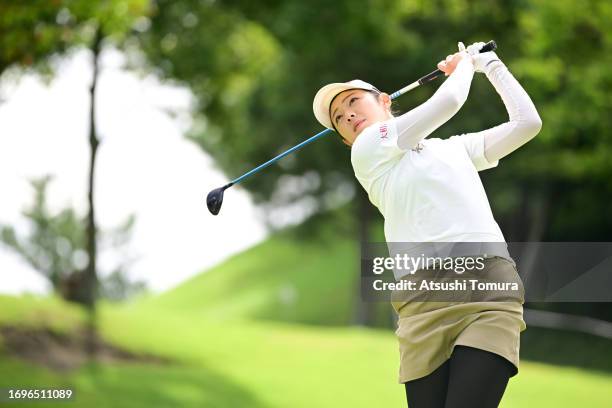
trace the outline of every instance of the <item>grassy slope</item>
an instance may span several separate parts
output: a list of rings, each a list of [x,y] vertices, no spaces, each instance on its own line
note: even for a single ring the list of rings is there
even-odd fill
[[[392,333],[381,330],[303,326],[279,323],[268,323],[236,320],[224,322],[206,319],[197,313],[150,312],[138,306],[120,307],[104,306],[100,314],[101,331],[108,340],[132,350],[158,354],[176,360],[178,364],[149,366],[140,364],[93,364],[68,374],[59,374],[7,358],[0,359],[0,387],[12,385],[54,385],[71,384],[78,393],[78,406],[115,407],[179,406],[188,407],[216,406],[287,407],[339,407],[405,406],[402,387],[394,383],[396,375],[396,343]],[[511,380],[502,407],[552,407],[577,406],[602,407],[609,406],[612,386],[612,375],[526,362],[522,362],[520,375]],[[21,309],[30,309],[32,316],[49,309],[45,302],[0,297],[0,324],[15,323],[13,318],[4,313],[4,305],[22,303]],[[72,312],[55,301],[54,312],[60,315]],[[21,321],[24,325],[41,326],[39,318]],[[40,405],[19,403],[19,407]],[[62,405],[46,403],[45,406]]]
[[[142,302],[149,307],[196,312],[206,316],[222,319],[233,317],[255,318],[325,325],[342,325],[350,322],[357,287],[358,249],[355,243],[346,239],[338,239],[332,242],[325,238],[302,242],[296,241],[285,232],[227,261],[207,272],[191,279],[161,296]]]

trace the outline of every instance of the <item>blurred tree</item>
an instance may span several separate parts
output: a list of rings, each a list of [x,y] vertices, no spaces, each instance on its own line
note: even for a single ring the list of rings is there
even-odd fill
[[[25,69],[52,75],[52,59],[78,47],[85,47],[92,52],[92,80],[90,88],[89,133],[90,153],[88,187],[88,201],[89,207],[86,222],[85,236],[87,259],[87,265],[79,276],[79,281],[73,281],[75,294],[69,296],[82,303],[90,309],[94,310],[98,283],[97,268],[97,233],[95,220],[94,187],[95,162],[100,141],[96,131],[96,92],[99,74],[99,58],[103,45],[110,44],[119,47],[124,45],[131,34],[144,30],[148,27],[149,0],[106,0],[102,1],[70,0],[38,1],[25,4],[19,1],[11,0],[0,3],[0,74],[12,66],[17,74]]]
[[[331,2],[286,0],[204,2],[195,0],[157,0],[151,27],[140,39],[150,61],[167,77],[187,83],[199,98],[198,119],[190,137],[214,157],[220,168],[232,176],[237,176],[320,130],[310,108],[315,91],[325,83],[360,78],[390,92],[433,70],[437,61],[456,50],[456,43],[495,39],[501,48],[497,52],[532,97],[545,123],[541,134],[526,147],[512,154],[493,172],[481,173],[497,218],[508,240],[609,240],[612,223],[612,213],[608,207],[612,194],[609,127],[610,93],[610,2],[599,0],[578,3],[567,0],[548,2],[543,0],[476,3],[465,0],[420,1],[380,0]],[[349,160],[349,151],[332,135],[288,157],[242,185],[276,217],[275,208],[298,204],[310,211],[319,211],[346,201],[354,203],[354,224],[349,232],[363,240],[373,237],[369,224],[373,211],[360,187],[355,182]],[[475,75],[469,99],[461,112],[436,132],[434,138],[486,129],[508,119],[500,98],[482,75]],[[417,89],[397,101],[401,112],[424,102],[441,82]]]
[[[88,264],[87,244],[85,232],[82,226],[86,221],[83,217],[78,216],[72,208],[66,208],[53,215],[48,209],[47,190],[52,177],[46,176],[30,181],[35,193],[32,205],[24,210],[23,214],[30,225],[30,234],[20,236],[12,226],[0,225],[0,241],[17,252],[30,266],[47,278],[56,292],[69,301],[84,303],[86,294],[82,289],[85,270]],[[146,288],[142,282],[131,282],[125,276],[126,268],[131,260],[129,256],[123,255],[121,262],[115,265],[100,282],[100,290],[103,297],[113,300],[122,300]],[[129,216],[119,227],[106,231],[98,231],[98,239],[117,251],[127,247],[134,223],[134,216]]]
[[[99,59],[104,44],[111,44],[119,48],[128,45],[130,36],[136,32],[145,31],[148,27],[149,0],[106,0],[102,1],[72,0],[37,1],[26,5],[16,0],[0,2],[0,75],[11,65],[19,68],[13,71],[19,74],[24,68],[48,75],[52,73],[52,60],[76,48],[84,47],[91,51],[92,57],[92,79],[90,88],[89,131],[90,156],[88,182],[88,210],[85,229],[87,260],[87,264],[82,273],[79,280],[74,282],[74,291],[80,293],[75,297],[89,309],[89,322],[86,334],[86,348],[90,356],[94,355],[96,348],[95,334],[96,330],[96,311],[95,306],[98,286],[97,261],[98,254],[94,199],[95,162],[100,141],[96,131],[96,92],[100,70]]]
[[[544,121],[544,127],[537,141],[528,152],[520,152],[520,159],[515,170],[528,190],[526,201],[537,201],[541,194],[546,212],[544,239],[561,240],[609,241],[612,237],[612,215],[609,204],[612,193],[612,163],[609,159],[612,154],[612,137],[608,130],[612,124],[612,119],[608,113],[612,108],[612,73],[608,67],[612,61],[609,22],[612,17],[610,2],[593,0],[581,3],[566,1],[553,3],[539,0],[535,0],[517,16],[525,41],[517,41],[521,46],[521,53],[514,65],[516,73],[521,76],[539,108]]]
[[[103,278],[101,284],[101,296],[112,301],[124,301],[133,297],[136,295],[146,291],[146,283],[142,281],[133,282],[128,279],[122,270],[115,270],[109,275]]]
[[[602,0],[549,2],[541,0],[534,0],[516,16],[522,36],[517,41],[521,48],[520,56],[513,65],[515,72],[520,75],[539,109],[544,125],[541,133],[529,151],[518,152],[514,174],[521,182],[518,189],[521,195],[521,214],[531,215],[531,224],[524,229],[533,240],[554,241],[612,241],[612,160],[612,136],[609,131],[612,124],[612,117],[608,114],[612,109],[612,71],[608,68],[612,62],[611,22],[612,16],[612,3]],[[609,303],[566,303],[529,305],[538,308],[591,316],[612,321],[612,310]]]

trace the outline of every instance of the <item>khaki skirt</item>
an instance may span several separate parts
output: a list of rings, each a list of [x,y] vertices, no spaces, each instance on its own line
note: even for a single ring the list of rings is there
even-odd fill
[[[418,296],[395,290],[392,295],[392,305],[398,316],[396,335],[399,341],[400,364],[399,375],[399,384],[426,376],[449,359],[456,345],[470,346],[498,354],[512,363],[515,369],[512,376],[518,373],[519,361],[520,333],[527,328],[523,318],[524,288],[513,262],[502,257],[493,257],[484,259],[484,268],[482,272],[492,280],[518,282],[519,289],[503,293],[493,291],[483,298],[462,294],[468,300],[454,299],[450,301],[423,301],[422,293]],[[424,270],[419,270],[414,276],[418,275]]]

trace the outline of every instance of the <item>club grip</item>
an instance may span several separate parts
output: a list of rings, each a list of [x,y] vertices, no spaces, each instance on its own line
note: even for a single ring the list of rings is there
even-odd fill
[[[494,51],[497,47],[496,41],[492,40],[488,42],[480,49],[479,53],[489,52],[490,51]]]
[[[439,77],[443,75],[443,71],[436,69],[436,70],[422,77],[417,81],[420,86]],[[496,42],[494,40],[490,40],[480,49],[479,53],[482,53],[496,50],[497,46]],[[403,94],[405,92],[403,89],[393,94],[392,95],[392,99]]]

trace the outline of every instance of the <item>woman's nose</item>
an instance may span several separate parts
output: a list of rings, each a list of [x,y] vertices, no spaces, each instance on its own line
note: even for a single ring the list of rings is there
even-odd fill
[[[350,122],[353,117],[354,119],[355,115],[353,112],[352,114],[351,114],[347,116],[347,120]]]

